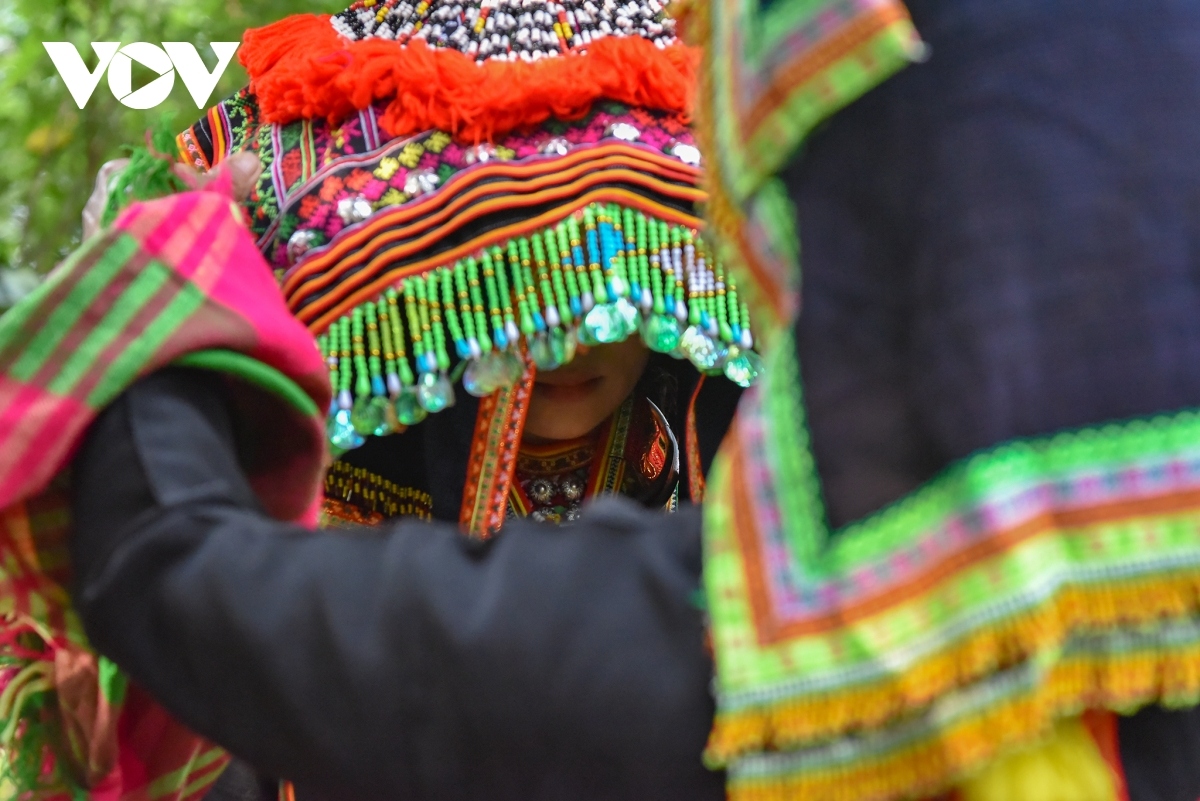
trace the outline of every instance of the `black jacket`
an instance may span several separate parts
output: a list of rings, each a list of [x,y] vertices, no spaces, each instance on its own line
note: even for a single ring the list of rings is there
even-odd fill
[[[580,524],[562,528],[518,520],[487,543],[468,541],[450,525],[409,522],[353,533],[311,532],[263,517],[237,463],[235,434],[219,376],[173,369],[141,381],[99,419],[74,466],[76,597],[89,637],[185,723],[266,772],[296,781],[299,796],[355,799],[715,799],[723,797],[722,777],[703,768],[700,757],[714,712],[698,591],[700,552],[698,511],[654,515],[619,499],[596,502]]]

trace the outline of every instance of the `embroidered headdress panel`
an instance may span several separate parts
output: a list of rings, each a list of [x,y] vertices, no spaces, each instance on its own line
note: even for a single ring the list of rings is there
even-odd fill
[[[477,532],[498,521],[535,369],[553,369],[571,360],[578,344],[596,345],[640,335],[652,350],[690,360],[698,369],[749,386],[760,372],[747,306],[706,240],[695,205],[703,201],[701,156],[689,128],[698,54],[675,38],[675,23],[659,0],[636,2],[365,2],[334,16],[298,15],[247,33],[240,55],[252,83],[178,138],[180,153],[203,170],[237,150],[255,149],[266,168],[248,204],[260,248],[275,268],[289,306],[318,338],[337,394],[327,424],[335,451],[351,450],[370,436],[396,432],[454,403],[457,385],[483,399],[475,442],[492,444],[471,466],[461,520]]]

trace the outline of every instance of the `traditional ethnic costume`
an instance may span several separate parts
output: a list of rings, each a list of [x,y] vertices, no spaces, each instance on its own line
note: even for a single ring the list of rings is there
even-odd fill
[[[904,7],[889,1],[746,4],[729,1],[696,6],[695,35],[707,45],[701,90],[711,226],[754,314],[768,369],[745,395],[707,483],[704,576],[716,663],[717,715],[707,754],[735,798],[909,799],[950,791],[966,798],[1186,799],[1196,795],[1188,733],[1200,691],[1196,449],[1195,302],[1189,288],[1191,224],[1180,224],[1200,181],[1189,93],[1156,76],[1197,73],[1188,32],[1200,30],[1194,10],[1166,0],[1132,10],[1122,3],[976,2],[922,5],[934,59],[885,85],[809,139],[813,127],[921,52]],[[267,516],[296,517],[296,505],[278,504],[281,438],[270,442],[277,463],[242,480],[230,420],[256,407],[226,404],[203,377],[175,372],[138,382],[98,424],[99,447],[85,452],[87,530],[74,554],[92,633],[193,725],[313,786],[357,781],[383,795],[412,789],[468,798],[534,789],[589,798],[590,782],[634,775],[659,798],[672,793],[637,757],[672,739],[653,727],[673,686],[703,697],[707,670],[697,638],[657,652],[647,624],[663,609],[677,616],[657,633],[686,631],[688,581],[659,582],[684,556],[692,511],[667,516],[599,503],[572,531],[519,521],[465,556],[442,525],[403,523],[366,539],[299,531]],[[273,374],[225,361],[301,411],[293,430],[310,433],[328,396],[311,377],[312,347],[291,352],[270,326],[245,323],[247,292],[231,294],[225,255],[194,245],[212,207],[187,195],[134,208],[10,322],[37,345],[14,357],[8,328],[4,387],[38,416],[0,415],[2,444],[20,444],[24,469],[4,475],[6,587],[26,628],[5,652],[7,664],[28,664],[7,683],[24,702],[26,731],[54,717],[27,701],[58,679],[46,657],[76,653],[53,637],[69,607],[54,579],[63,563],[28,534],[47,531],[41,490],[97,408],[138,377],[192,348],[220,344],[280,368]],[[384,341],[373,371],[369,310],[337,333],[339,398],[327,429],[348,445],[375,398],[390,397]],[[189,336],[176,338],[137,314],[155,296],[120,268],[157,258],[192,302],[169,317]],[[428,407],[445,397],[428,279],[411,287],[417,323],[404,332],[410,354],[424,308],[434,347],[412,376]],[[800,316],[792,221],[777,174],[802,141],[809,145],[788,186],[803,218],[828,223],[807,229],[806,313]],[[947,94],[966,108],[1010,110],[958,139],[920,115]],[[71,342],[92,342],[90,353],[128,331],[157,331],[160,338],[118,360],[69,359]],[[546,721],[558,722],[569,755],[540,763],[507,746],[533,743]],[[697,661],[661,685],[654,669],[625,682],[592,671],[659,660],[678,668],[684,651]],[[570,585],[541,563],[543,587],[507,580],[505,571],[537,563],[542,548],[572,567]],[[126,298],[107,325],[54,326],[96,298]],[[290,488],[312,487],[319,450],[296,445]],[[620,605],[621,620],[555,616],[583,584],[596,594],[583,611],[599,617]],[[1155,108],[1185,121],[1135,131],[1150,87]],[[845,425],[865,399],[885,404],[880,428]],[[205,781],[216,757],[179,762],[169,775]],[[106,474],[139,474],[121,503],[104,497]],[[608,717],[609,705],[631,697],[655,709],[652,716]],[[898,327],[884,286],[918,300]],[[926,370],[915,394],[887,371],[898,364]],[[1119,282],[1078,280],[1068,292],[1059,282],[1086,264]],[[187,423],[208,437],[193,456],[172,428]],[[352,116],[354,81],[321,96]],[[962,172],[982,141],[998,168]],[[355,58],[331,55],[307,72],[348,70]],[[1072,73],[1139,76],[1139,81],[1064,81]],[[679,770],[694,799],[722,793]],[[623,769],[574,772],[598,753]],[[478,617],[499,596],[520,615]],[[121,752],[135,767],[147,750],[127,738]],[[320,111],[300,84],[279,94]],[[631,661],[619,637],[636,630],[641,653]],[[226,312],[223,336],[212,335],[213,299]],[[949,223],[929,229],[921,213],[932,204]],[[291,319],[263,292],[264,319]],[[475,333],[508,327],[503,307]],[[671,719],[690,738],[701,713]],[[1113,42],[1137,48],[1137,60],[1114,59]],[[979,388],[1019,392],[1006,406]],[[414,104],[395,114],[430,114],[439,104]],[[547,661],[557,681],[527,681]],[[835,367],[871,372],[838,384]],[[1113,36],[1146,23],[1158,36]],[[953,94],[970,77],[984,97]],[[169,230],[136,223],[176,215]],[[1115,327],[1133,335],[1097,349]],[[167,781],[177,798],[200,785]],[[411,656],[430,647],[436,671]],[[1030,187],[1012,175],[1054,176]],[[695,767],[689,739],[677,764]],[[994,76],[1023,76],[1001,92]],[[216,497],[194,514],[201,489]],[[1034,90],[1058,86],[1051,103]],[[120,520],[97,519],[121,504]],[[874,359],[844,359],[856,347]]]
[[[727,375],[743,387],[759,372],[744,303],[699,234],[699,152],[688,129],[695,55],[675,39],[673,22],[657,1],[642,5],[361,2],[332,17],[302,15],[247,33],[241,56],[251,76],[251,88],[223,103],[178,138],[182,158],[204,171],[238,150],[254,150],[266,168],[248,203],[252,232],[278,275],[290,308],[318,337],[338,396],[328,422],[331,445],[345,454],[329,474],[326,519],[371,523],[404,514],[458,521],[476,535],[493,531],[507,514],[569,520],[586,496],[623,491],[656,506],[677,504],[676,484],[687,499],[701,497],[703,476],[736,403],[737,386],[703,386],[703,374]],[[533,376],[523,359],[546,371],[571,360],[577,340],[591,345],[622,340],[639,332],[657,356],[631,399],[589,441],[543,453],[518,449]]]
[[[909,4],[925,50],[899,2],[698,2],[694,42],[705,46],[698,134],[707,160],[710,218],[752,304],[767,365],[763,382],[747,392],[711,476],[705,509],[706,577],[717,665],[718,713],[708,758],[727,769],[731,799],[896,799],[955,790],[960,799],[1193,799],[1200,791],[1194,757],[1200,738],[1196,448],[1198,312],[1192,277],[1200,163],[1194,154],[1200,119],[1165,110],[1196,107],[1198,13],[1179,3],[916,0]],[[911,58],[924,60],[858,98]]]
[[[589,497],[617,493],[659,510],[703,497],[704,477],[741,394],[760,372],[745,302],[704,241],[698,211],[701,158],[689,128],[697,53],[675,40],[675,24],[657,0],[638,5],[366,2],[333,16],[299,15],[247,34],[240,54],[252,85],[215,108],[177,139],[181,160],[205,172],[241,149],[256,152],[265,169],[245,208],[256,246],[271,266],[290,312],[315,335],[333,390],[325,434],[337,460],[326,473],[322,525],[379,524],[396,517],[453,521],[475,536],[490,537],[511,516],[570,523]],[[577,345],[616,342],[639,335],[655,353],[634,392],[597,430],[577,441],[521,447],[521,436],[535,373],[570,363]],[[179,766],[168,796],[197,798],[224,764],[199,745],[203,779]],[[19,652],[13,665],[24,666],[31,654]],[[27,767],[19,781],[35,784]]]

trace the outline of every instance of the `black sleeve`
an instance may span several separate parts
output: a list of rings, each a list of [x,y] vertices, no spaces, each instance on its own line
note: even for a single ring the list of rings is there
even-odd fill
[[[696,597],[700,571],[699,513],[692,508],[671,516],[646,512],[620,501],[597,502],[577,525],[561,528],[518,521],[487,544],[472,543],[450,526],[410,522],[351,535],[307,530],[268,519],[259,510],[237,460],[222,380],[214,374],[170,369],[139,382],[99,418],[73,466],[75,598],[90,639],[185,723],[266,772],[292,779],[301,790],[333,798],[459,799],[723,798],[722,776],[704,770],[700,758],[712,718],[711,674]]]

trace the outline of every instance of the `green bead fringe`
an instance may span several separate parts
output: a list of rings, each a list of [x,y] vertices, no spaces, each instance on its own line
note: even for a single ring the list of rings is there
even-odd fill
[[[553,227],[488,248],[475,255],[403,281],[335,321],[317,341],[329,367],[335,398],[328,420],[328,436],[337,453],[362,445],[365,437],[393,433],[455,403],[452,381],[462,377],[464,390],[480,398],[518,381],[523,371],[522,344],[540,370],[553,370],[571,361],[577,346],[620,342],[637,333],[651,350],[690,360],[702,373],[727,377],[744,387],[753,383],[763,368],[754,346],[747,306],[740,301],[732,275],[727,275],[695,229],[658,220],[642,212],[614,204],[592,204]],[[458,361],[452,374],[451,346]]]

